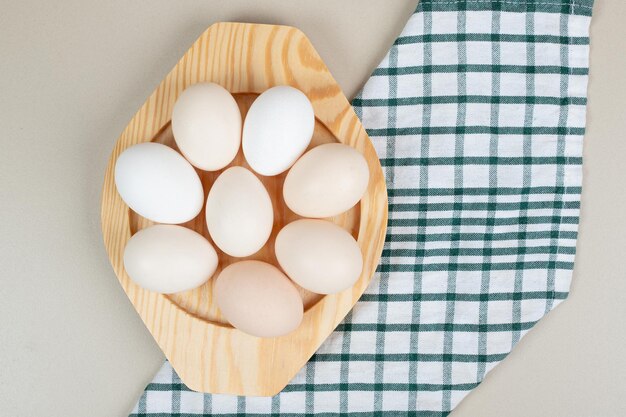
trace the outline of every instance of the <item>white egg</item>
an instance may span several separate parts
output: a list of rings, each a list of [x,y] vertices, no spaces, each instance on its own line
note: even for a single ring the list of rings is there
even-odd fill
[[[361,252],[357,242],[346,230],[328,221],[311,219],[301,219],[286,225],[277,235],[275,245],[275,251],[278,262],[287,275],[298,284],[309,291],[321,294],[333,294],[344,290],[354,285],[360,276],[363,268],[363,261]]]
[[[122,199],[130,208],[140,215],[155,222],[176,224],[188,221],[197,216],[202,208],[204,196],[201,182],[195,170],[179,153],[164,145],[156,143],[149,142],[135,145],[127,149],[119,155],[115,167],[115,184]]]
[[[203,170],[212,171],[222,169],[232,161],[238,152],[241,140],[242,119],[237,103],[229,92],[218,84],[210,83],[199,83],[191,86],[184,90],[178,98],[174,106],[172,114],[172,129],[176,143],[184,156],[195,166]]]
[[[287,334],[296,329],[302,321],[303,315],[303,303],[298,291],[291,281],[276,267],[264,262],[253,260],[248,260],[234,263],[225,268],[218,276],[214,286],[215,297],[220,310],[229,323],[240,330],[254,336],[261,337],[275,337]]]
[[[229,255],[239,257],[249,256],[260,250],[269,238],[273,225],[273,209],[271,200],[267,191],[259,179],[250,171],[242,167],[236,166],[226,170],[217,178],[209,192],[206,204],[206,220],[209,233],[216,245],[223,251]]]
[[[266,176],[273,176],[285,171],[299,158],[309,145],[314,131],[315,119],[313,108],[306,95],[299,90],[289,86],[278,86],[269,89],[262,93],[253,103],[248,112],[244,122],[242,145],[245,158],[252,169],[259,174]]]
[[[297,161],[287,175],[283,187],[283,197],[288,207],[297,214],[304,217],[320,218],[334,216],[348,210],[359,202],[367,188],[369,180],[369,171],[365,157],[355,149],[343,144],[333,143],[318,146],[310,150]]]
[[[174,225],[153,225],[134,234],[127,243],[124,252],[124,266],[129,277],[136,283],[142,287],[152,291],[168,294],[189,290],[198,287],[206,282],[215,272],[218,262],[217,254],[212,246],[203,236],[185,227]]]

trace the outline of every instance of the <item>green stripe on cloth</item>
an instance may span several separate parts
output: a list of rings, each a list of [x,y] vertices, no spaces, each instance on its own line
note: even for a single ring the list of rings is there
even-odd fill
[[[352,416],[400,416],[445,417],[498,364],[546,313],[567,298],[575,257],[582,177],[582,141],[584,132],[589,43],[588,31],[592,2],[588,0],[467,0],[422,0],[405,28],[353,103],[378,152],[388,186],[389,218],[385,245],[374,280],[353,310],[283,391],[270,399],[194,393],[183,384],[167,361],[142,395],[130,416],[134,417],[263,416],[301,417]]]
[[[380,106],[387,107],[391,106],[395,107],[400,106],[411,106],[419,104],[443,104],[466,103],[505,104],[545,104],[559,106],[571,104],[586,105],[587,101],[585,97],[563,97],[521,96],[483,96],[453,95],[452,96],[418,97],[403,97],[391,99],[371,99],[355,98],[352,103],[356,106],[365,107]]]
[[[526,292],[503,293],[486,293],[474,294],[454,293],[450,294],[432,293],[425,294],[419,293],[408,294],[404,293],[396,294],[366,294],[361,298],[361,302],[404,302],[408,301],[412,302],[423,301],[443,301],[451,299],[458,301],[484,301],[538,299],[544,299],[549,297],[553,297],[557,299],[565,299],[567,296],[567,292],[562,292],[558,293],[549,291],[524,291]]]
[[[422,12],[447,11],[480,11],[487,10],[502,11],[522,13],[533,13],[538,12],[549,13],[572,14],[587,16],[591,16],[593,4],[593,0],[420,0],[417,11]]]
[[[533,127],[515,126],[430,126],[426,127],[422,126],[415,126],[413,127],[392,127],[369,129],[368,134],[372,137],[407,136],[412,135],[433,135],[456,134],[485,134],[508,135],[525,135],[529,134],[536,135],[561,135],[565,134],[584,135],[584,128],[577,128],[561,126],[554,127],[550,126]]]
[[[589,37],[575,37],[544,35],[537,35],[527,34],[521,35],[493,33],[449,33],[447,34],[428,34],[412,36],[400,36],[394,43],[394,45],[400,45],[416,43],[437,42],[509,42],[532,43],[547,43],[577,45],[589,45]]]
[[[390,197],[415,196],[448,196],[460,194],[469,195],[487,195],[493,191],[488,187],[472,187],[458,188],[452,187],[440,188],[435,188],[420,189],[406,188],[399,188],[387,190]],[[535,187],[525,186],[521,187],[498,187],[497,194],[501,196],[509,196],[524,195],[528,194],[537,196],[539,195],[568,194],[579,195],[581,192],[581,186],[574,186],[566,188],[561,186],[539,186]],[[557,205],[561,202],[554,202],[553,204]]]
[[[555,74],[578,75],[588,75],[588,68],[578,67],[571,67],[552,65],[537,66],[533,65],[504,65],[500,64],[496,65],[476,64],[459,64],[451,65],[447,65],[427,65],[403,67],[379,67],[373,71],[373,76],[400,75],[431,73],[453,73],[455,74],[468,72],[473,73],[485,73],[500,72],[530,74]]]

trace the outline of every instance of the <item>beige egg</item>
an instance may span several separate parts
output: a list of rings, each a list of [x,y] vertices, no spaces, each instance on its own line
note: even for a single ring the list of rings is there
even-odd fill
[[[203,170],[212,171],[222,169],[232,161],[238,152],[241,141],[242,119],[237,103],[231,94],[220,85],[213,83],[199,83],[190,86],[183,91],[178,98],[173,108],[171,124],[174,137],[177,145],[182,153],[194,166]]]
[[[369,180],[369,171],[365,157],[355,149],[343,144],[333,143],[318,146],[304,154],[293,166],[286,177],[283,188],[283,197],[288,207],[293,211],[303,217],[321,218],[334,216],[348,210],[359,202],[367,187]]]
[[[310,291],[321,294],[330,294],[339,292],[353,286],[360,276],[363,268],[363,258],[358,244],[351,234],[342,228],[328,221],[312,219],[301,219],[286,225],[277,236],[275,244],[275,253],[281,267],[291,279],[304,288]]]
[[[176,225],[154,225],[139,231],[132,236],[125,246],[123,260],[125,269],[130,278],[137,284],[146,289],[161,293],[169,294],[193,289],[202,285],[214,274],[218,264],[218,258],[216,252],[210,243],[201,235],[192,230]]]
[[[228,322],[241,331],[257,337],[276,337],[290,333],[300,325],[303,317],[303,303],[297,289],[287,277],[277,268],[267,263],[253,260],[248,260],[235,263],[228,266],[220,273],[214,287],[214,293],[219,309]]]

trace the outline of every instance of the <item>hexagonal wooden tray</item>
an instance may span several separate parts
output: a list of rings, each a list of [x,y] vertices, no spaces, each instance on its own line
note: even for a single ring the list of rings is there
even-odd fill
[[[282,390],[357,302],[370,281],[381,256],[387,221],[387,194],[380,162],[364,129],[349,103],[324,63],[304,34],[293,27],[236,23],[218,23],[208,28],[192,46],[134,116],[116,143],[105,175],[101,215],[104,240],[113,268],[126,293],[147,327],[185,384],[196,391],[270,397]],[[338,294],[321,296],[300,289],[306,306],[303,322],[295,332],[279,338],[255,338],[232,328],[221,316],[212,298],[213,279],[198,289],[172,295],[163,295],[143,289],[129,279],[123,267],[123,250],[131,234],[152,223],[130,210],[117,193],[114,182],[114,168],[118,155],[129,146],[142,142],[156,141],[176,148],[170,126],[172,108],[179,94],[189,85],[205,81],[218,83],[234,94],[244,117],[255,96],[274,85],[291,85],[303,91],[312,102],[316,117],[316,126],[312,146],[328,142],[342,142],[359,150],[369,163],[370,181],[366,193],[355,208],[330,220],[350,231],[357,239],[364,256],[363,274],[353,287]],[[260,177],[274,201],[275,223],[270,241],[262,250],[246,259],[259,259],[276,264],[273,248],[274,237],[283,225],[297,218],[282,202],[284,174],[276,177]],[[184,224],[209,238],[202,212],[197,218]],[[199,172],[206,194],[219,172]],[[239,259],[230,257],[218,250],[220,266],[216,274],[225,266]],[[240,151],[232,165],[247,165]]]

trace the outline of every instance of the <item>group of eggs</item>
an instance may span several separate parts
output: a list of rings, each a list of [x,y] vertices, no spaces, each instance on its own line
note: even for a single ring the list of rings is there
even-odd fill
[[[259,251],[269,239],[274,223],[274,212],[271,199],[264,185],[254,173],[241,166],[233,166],[224,170],[211,185],[205,202],[202,184],[194,167],[207,171],[217,171],[229,166],[242,146],[247,164],[260,176],[274,176],[289,170],[284,181],[282,196],[288,208],[303,218],[285,225],[276,236],[274,251],[281,269],[268,263],[255,260],[242,260],[226,266],[216,278],[213,295],[224,318],[236,328],[257,337],[275,337],[289,333],[298,327],[303,317],[303,303],[294,282],[313,293],[326,294],[337,293],[352,286],[362,273],[363,261],[359,246],[350,233],[323,218],[339,215],[357,204],[368,186],[369,172],[365,158],[352,147],[337,143],[319,145],[305,153],[314,133],[315,118],[312,106],[306,95],[296,88],[285,86],[274,87],[264,92],[252,103],[244,122],[235,99],[226,89],[214,83],[199,83],[189,87],[181,93],[174,106],[171,123],[175,141],[182,155],[168,146],[150,142],[131,146],[120,154],[115,165],[115,183],[122,200],[138,214],[157,223],[135,233],[127,243],[124,252],[124,266],[128,275],[135,283],[149,290],[167,294],[190,290],[206,283],[216,271],[218,262],[217,252],[205,237],[179,224],[194,219],[204,207],[207,229],[214,244],[223,252],[233,257],[247,257]]]

